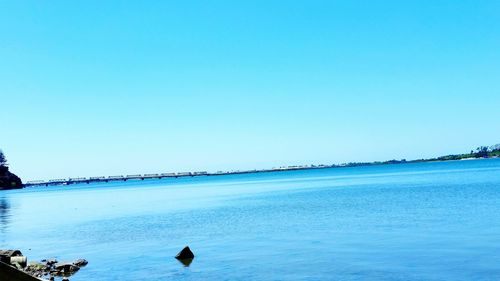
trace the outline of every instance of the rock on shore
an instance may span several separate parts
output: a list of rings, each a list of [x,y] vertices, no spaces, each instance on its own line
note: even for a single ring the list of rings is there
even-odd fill
[[[71,276],[83,267],[87,265],[88,261],[84,259],[79,259],[73,262],[59,262],[55,259],[45,259],[40,262],[33,262],[27,263],[27,258],[18,250],[0,250],[0,265],[4,265],[0,269],[0,280],[34,280],[26,277],[33,277],[37,280],[45,280],[47,277],[50,280],[56,280],[56,278],[62,278],[62,280],[69,280],[68,277]],[[22,279],[12,276],[23,276],[23,274],[28,274]]]
[[[21,179],[16,175],[10,172],[6,166],[0,166],[0,190],[5,189],[15,189],[22,188],[23,186]]]

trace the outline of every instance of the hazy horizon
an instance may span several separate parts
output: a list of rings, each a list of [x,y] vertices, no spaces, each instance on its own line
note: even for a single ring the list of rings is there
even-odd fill
[[[56,176],[49,178],[48,177],[42,178],[37,178],[36,180],[62,179],[83,177],[104,176],[132,175],[136,174],[161,173],[168,173],[172,172],[176,173],[185,172],[194,172],[207,171],[210,173],[214,173],[219,171],[230,172],[236,171],[255,170],[260,170],[283,167],[289,166],[316,165],[338,165],[356,162],[370,162],[396,160],[402,160],[404,159],[408,161],[424,159],[435,158],[448,155],[455,154],[467,153],[469,151],[464,151],[462,152],[450,153],[425,157],[411,158],[411,159],[403,157],[401,158],[376,159],[372,160],[351,161],[337,162],[306,163],[282,164],[275,166],[248,167],[242,168],[237,168],[231,167],[227,169],[205,169],[201,168],[197,170],[167,170],[145,171],[137,172],[139,168],[135,169],[131,168],[128,173],[100,174],[86,174],[88,175],[77,174],[69,176],[65,175]],[[23,179],[26,181],[32,181],[36,179]]]
[[[207,170],[207,171],[270,168],[275,166],[425,158],[467,152],[481,145],[492,145],[500,142],[500,79],[499,1],[376,1],[360,4],[354,1],[255,1],[248,3],[225,1],[142,2],[136,3],[121,2],[13,1],[0,3],[0,117],[2,121],[0,143],[12,170],[24,180]]]

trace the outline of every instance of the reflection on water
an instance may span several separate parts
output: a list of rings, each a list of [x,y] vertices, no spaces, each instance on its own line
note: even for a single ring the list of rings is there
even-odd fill
[[[179,259],[179,262],[183,264],[185,267],[189,267],[193,260],[192,258],[187,258],[189,259]]]
[[[8,225],[10,221],[10,216],[9,211],[10,207],[9,203],[5,197],[0,197],[0,233],[4,234],[6,231],[8,227]]]

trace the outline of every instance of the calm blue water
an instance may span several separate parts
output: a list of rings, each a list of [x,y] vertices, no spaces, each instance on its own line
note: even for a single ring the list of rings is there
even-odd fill
[[[20,248],[32,261],[53,256],[65,261],[82,257],[88,259],[89,265],[73,276],[71,280],[348,280],[500,280],[500,159],[378,166],[215,177],[143,181],[120,183],[25,189],[0,193],[0,248]],[[196,256],[190,267],[185,267],[172,257],[185,245],[190,245]]]

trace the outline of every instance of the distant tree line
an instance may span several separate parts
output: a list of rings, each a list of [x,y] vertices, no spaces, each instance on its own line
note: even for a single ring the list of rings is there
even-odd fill
[[[0,150],[0,166],[5,166],[7,162],[6,157],[5,159],[5,155],[4,155],[2,150]]]
[[[471,150],[470,153],[451,155],[442,156],[435,159],[428,159],[431,160],[456,160],[472,158],[480,158],[499,157],[500,155],[500,144],[495,144],[497,145],[487,146],[480,146],[475,149],[476,150]]]
[[[378,161],[372,162],[352,162],[340,165],[331,165],[331,167],[348,166],[346,167],[365,166],[373,165],[394,164],[399,164],[421,162],[439,161],[456,160],[478,158],[483,158],[500,157],[500,143],[492,146],[482,146],[478,147],[474,150],[471,150],[470,153],[457,154],[442,156],[435,158],[424,159],[408,160],[404,159],[398,160]]]

